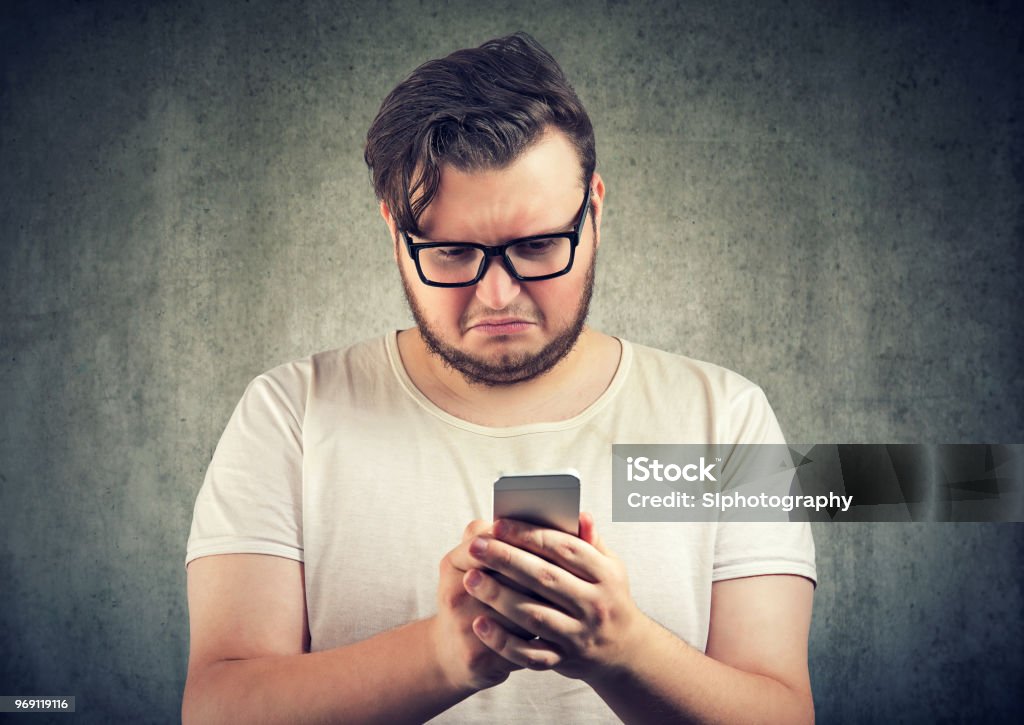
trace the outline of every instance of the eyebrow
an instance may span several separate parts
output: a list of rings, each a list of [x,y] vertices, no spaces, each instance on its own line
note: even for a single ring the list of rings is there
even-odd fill
[[[482,242],[451,239],[432,239],[425,237],[418,237],[408,232],[404,232],[411,238],[416,238],[420,239],[425,243],[452,244],[479,244],[485,246],[497,246],[514,242],[518,240],[548,235],[557,235],[567,233],[571,231],[577,231],[575,222],[579,219],[580,209],[578,207],[568,225],[531,234],[511,238],[505,241],[488,244]],[[586,199],[584,196],[584,202],[581,202],[581,208]]]

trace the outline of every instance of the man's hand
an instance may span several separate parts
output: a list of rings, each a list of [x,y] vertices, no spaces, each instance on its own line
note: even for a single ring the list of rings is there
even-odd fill
[[[503,659],[531,669],[553,669],[563,675],[590,681],[608,676],[627,665],[642,637],[641,630],[649,621],[631,600],[625,567],[596,536],[591,515],[580,515],[580,537],[514,520],[498,520],[489,535],[479,531],[468,544],[468,551],[475,563],[469,566],[463,578],[465,590],[488,608],[473,620],[473,630],[480,641]],[[519,636],[494,616],[492,611],[537,636],[537,640]],[[484,569],[498,571],[525,589],[525,594],[501,583]]]
[[[478,536],[490,533],[488,524],[479,520],[470,523],[464,531],[461,544],[446,555],[441,561],[439,583],[437,595],[438,613],[433,622],[431,638],[440,664],[448,680],[456,689],[476,691],[494,686],[506,680],[511,672],[522,667],[496,653],[482,642],[473,631],[474,620],[500,621],[510,628],[515,626],[491,608],[470,596],[462,583],[467,570],[474,562],[469,553],[469,545]]]

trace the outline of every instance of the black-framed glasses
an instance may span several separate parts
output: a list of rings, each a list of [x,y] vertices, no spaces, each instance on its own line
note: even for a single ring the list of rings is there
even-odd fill
[[[464,287],[476,284],[485,274],[490,258],[500,256],[509,275],[520,281],[540,281],[564,275],[571,270],[575,254],[590,205],[591,188],[588,184],[576,223],[571,231],[529,236],[511,240],[503,244],[491,246],[465,242],[431,242],[415,243],[406,231],[402,230],[408,252],[414,262],[421,281],[428,286],[441,287]]]

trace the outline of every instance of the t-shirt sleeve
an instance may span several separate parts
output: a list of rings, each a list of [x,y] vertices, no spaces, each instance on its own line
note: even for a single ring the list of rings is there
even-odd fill
[[[750,522],[722,521],[718,526],[715,547],[715,556],[712,580],[717,581],[758,575],[787,574],[806,577],[816,584],[815,550],[810,524],[805,522]],[[731,398],[729,419],[731,443],[783,444],[785,440],[773,411],[761,388],[745,380],[746,385]]]
[[[260,376],[251,382],[234,411],[219,442],[196,500],[191,530],[186,549],[186,564],[203,556],[234,553],[259,553],[303,561],[302,526],[302,424],[306,387],[299,369],[294,365],[279,368]]]

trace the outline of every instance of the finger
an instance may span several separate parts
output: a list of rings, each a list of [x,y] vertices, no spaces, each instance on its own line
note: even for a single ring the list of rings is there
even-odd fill
[[[479,570],[473,570],[464,577],[465,588],[472,597],[513,624],[512,633],[524,639],[530,639],[535,636],[559,644],[565,644],[581,632],[582,623],[549,602],[538,600],[534,597],[506,585],[495,576]]]
[[[477,561],[469,554],[468,547],[471,541],[478,536],[489,534],[492,524],[483,520],[477,519],[469,523],[463,531],[461,543],[445,555],[443,562],[456,570],[461,574],[479,565]]]
[[[489,686],[497,685],[506,680],[511,672],[521,670],[522,666],[503,657],[494,652],[484,644],[484,648],[473,646],[466,663],[471,673],[475,673],[476,677],[480,678]],[[476,636],[475,630],[471,634],[467,632],[467,636]],[[472,628],[472,621],[469,627]]]
[[[604,557],[591,544],[579,537],[564,532],[511,519],[500,519],[493,525],[493,534],[495,538],[536,555],[591,583],[599,581]]]
[[[468,541],[490,528],[490,523],[480,519],[475,519],[466,526],[462,535],[462,542]]]
[[[573,601],[583,593],[579,588],[583,583],[580,579],[553,563],[524,550],[491,537],[477,537],[470,542],[468,552],[474,560],[474,567],[502,574],[510,580],[509,585],[517,584],[536,598],[547,600],[568,611],[581,614]]]
[[[521,637],[530,638],[534,636],[476,597],[468,590],[463,582],[465,573],[449,568],[442,575],[442,581],[437,593],[439,609],[455,612],[461,612],[460,617],[466,617],[468,622],[477,616],[486,615],[498,620],[500,624]]]
[[[561,654],[552,644],[540,639],[526,640],[507,631],[487,617],[479,617],[473,621],[473,630],[482,643],[505,660],[525,668],[536,670],[548,670],[558,665],[562,659]]]
[[[438,575],[439,579],[436,595],[439,608],[449,610],[455,610],[465,605],[468,600],[473,599],[462,583],[462,578],[465,572],[452,565],[449,554],[444,557],[440,563]]]
[[[472,568],[480,564],[474,561],[468,552],[468,542],[463,542],[460,546],[450,551],[442,558],[439,568],[442,579],[446,579],[453,576],[460,577],[467,571]]]
[[[587,512],[581,512],[579,516],[579,537],[588,543],[594,545],[594,539],[596,534],[595,529],[595,523],[592,515]]]
[[[588,512],[581,512],[579,522],[580,532],[579,537],[593,546],[601,553],[607,556],[611,553],[605,545],[603,539],[597,534],[595,521],[593,515]]]
[[[481,614],[486,614],[498,620],[501,625],[517,636],[527,639],[534,637],[535,633],[528,631],[506,617],[500,612],[494,609],[482,598],[475,595],[473,590],[480,590],[480,581],[474,573],[487,575],[476,568],[464,575],[462,580],[464,593],[467,598],[473,599],[475,604],[482,608]],[[489,583],[484,582],[484,586],[490,587]]]

